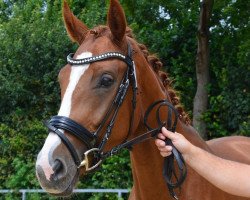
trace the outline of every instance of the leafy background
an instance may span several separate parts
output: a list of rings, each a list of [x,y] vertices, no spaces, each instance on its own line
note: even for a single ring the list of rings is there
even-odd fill
[[[57,75],[60,69],[64,65],[67,54],[76,50],[77,46],[69,41],[63,25],[61,13],[61,0],[0,0],[0,156],[0,189],[40,188],[35,176],[34,164],[38,153],[48,133],[42,124],[43,120],[57,113],[60,101],[59,95],[60,93],[57,81]],[[250,5],[243,0],[221,0],[215,2],[211,21],[210,36],[211,61],[210,71],[211,81],[208,86],[209,94],[209,108],[203,117],[207,124],[207,133],[209,138],[220,137],[230,135],[250,135],[250,95],[249,91],[250,81],[250,37],[250,18]],[[152,53],[156,53],[161,59],[164,64],[164,70],[168,72],[172,78],[176,90],[180,91],[181,101],[192,117],[193,99],[196,91],[195,60],[197,46],[196,35],[199,16],[199,1],[155,0],[120,0],[126,12],[128,22],[140,42],[146,44]],[[128,152],[124,151],[120,154],[111,158],[104,163],[102,170],[81,180],[78,186],[80,188],[131,188],[132,184]],[[106,23],[107,0],[69,0],[72,11],[90,27]],[[116,195],[105,194],[89,195],[79,195],[73,195],[72,199],[117,199]],[[46,195],[34,194],[28,195],[28,199],[54,199]],[[20,194],[0,195],[0,199],[20,199]]]

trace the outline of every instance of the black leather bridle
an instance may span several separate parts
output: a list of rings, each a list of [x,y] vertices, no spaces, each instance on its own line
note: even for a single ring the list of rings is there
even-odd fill
[[[87,172],[90,172],[94,170],[107,158],[117,153],[124,148],[129,148],[148,139],[155,138],[163,126],[166,126],[166,128],[174,133],[176,128],[178,119],[178,113],[172,104],[167,101],[166,99],[157,101],[150,105],[145,113],[144,120],[145,125],[149,131],[130,140],[128,140],[133,127],[134,115],[136,107],[137,83],[135,64],[132,58],[132,50],[128,42],[128,55],[126,56],[118,52],[109,52],[99,55],[82,59],[73,59],[74,54],[69,54],[66,61],[73,67],[109,59],[119,59],[127,64],[127,69],[121,82],[117,92],[105,116],[96,131],[92,133],[86,128],[68,117],[62,116],[53,116],[50,120],[45,122],[45,124],[50,131],[58,135],[69,151],[78,169],[84,166]],[[133,94],[132,103],[133,110],[131,114],[129,130],[126,139],[120,144],[112,148],[110,151],[104,152],[104,148],[111,134],[120,106],[121,106],[128,91],[129,86],[131,86]],[[181,186],[186,176],[186,167],[182,156],[174,146],[170,140],[166,140],[166,143],[173,146],[173,154],[170,156],[165,158],[164,165],[163,175],[171,195],[176,199],[177,199],[174,189]],[[74,136],[84,143],[88,149],[84,154],[84,158],[83,162],[79,157],[75,148],[62,131],[66,131]],[[153,128],[148,125],[148,117],[152,110],[157,107],[156,116],[158,124],[158,128]],[[168,108],[168,118],[166,122],[160,119],[160,110],[163,106]],[[107,124],[104,136],[99,144],[97,144],[97,139],[103,129],[106,123]],[[178,175],[175,171],[174,164],[175,159],[179,170]],[[90,167],[89,155],[92,155],[93,163]],[[173,182],[173,177],[174,175],[175,182]]]

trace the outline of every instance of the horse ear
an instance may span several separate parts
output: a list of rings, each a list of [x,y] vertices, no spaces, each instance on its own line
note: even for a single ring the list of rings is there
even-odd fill
[[[126,29],[127,24],[123,8],[121,6],[118,0],[110,0],[110,5],[108,13],[108,17],[107,22],[108,20],[108,26],[109,26],[111,31],[114,38],[117,42],[121,42],[123,39],[125,35]]]
[[[65,0],[64,0],[63,7],[63,17],[65,26],[69,36],[73,42],[77,42],[80,45],[83,41],[85,38],[86,34],[88,30],[88,27],[76,17],[74,15],[71,11],[69,7],[69,6]]]

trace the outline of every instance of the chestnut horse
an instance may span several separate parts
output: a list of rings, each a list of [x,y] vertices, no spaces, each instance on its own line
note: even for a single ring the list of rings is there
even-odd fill
[[[62,68],[59,74],[59,79],[62,100],[58,116],[52,118],[47,125],[50,132],[37,158],[36,167],[37,176],[42,187],[49,193],[56,196],[66,196],[70,195],[80,176],[101,163],[96,161],[96,154],[101,150],[94,147],[102,146],[102,152],[108,152],[114,147],[128,140],[139,136],[148,131],[143,120],[147,109],[156,101],[164,99],[172,103],[178,112],[177,132],[183,134],[190,142],[203,149],[224,158],[250,164],[250,139],[238,136],[218,139],[207,142],[203,141],[191,125],[187,115],[179,104],[179,100],[175,92],[171,87],[167,74],[158,70],[162,65],[158,58],[148,53],[147,48],[136,41],[127,25],[123,9],[117,0],[111,0],[107,20],[107,26],[98,26],[90,30],[87,26],[74,16],[65,1],[63,8],[63,15],[66,28],[69,36],[73,41],[78,43],[79,47],[76,53],[68,56],[68,64]],[[134,200],[162,200],[173,199],[170,195],[162,174],[164,160],[160,155],[152,139],[133,146],[130,154],[133,178],[133,187],[129,199]],[[188,170],[187,177],[179,194],[179,199],[186,200],[228,200],[245,199],[240,197],[230,195],[218,189],[208,182],[187,166]],[[155,116],[156,110],[154,108],[152,113],[148,117],[148,124],[155,126],[159,125]],[[126,88],[125,93],[120,91],[121,85]],[[127,76],[133,84],[127,85]],[[111,128],[107,135],[106,131],[107,126]],[[113,110],[114,103],[119,107]],[[127,59],[129,54],[133,59]],[[164,117],[164,111],[159,114]],[[166,112],[170,109],[164,108]],[[95,149],[90,149],[91,145]],[[107,52],[115,52],[114,54]],[[105,145],[101,145],[105,141]],[[85,160],[81,161],[85,156]]]

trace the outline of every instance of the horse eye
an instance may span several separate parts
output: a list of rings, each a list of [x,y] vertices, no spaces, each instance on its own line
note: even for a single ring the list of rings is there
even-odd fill
[[[99,87],[106,87],[106,88],[111,86],[114,82],[114,80],[112,76],[108,74],[106,74],[102,75],[102,76],[99,83]]]

